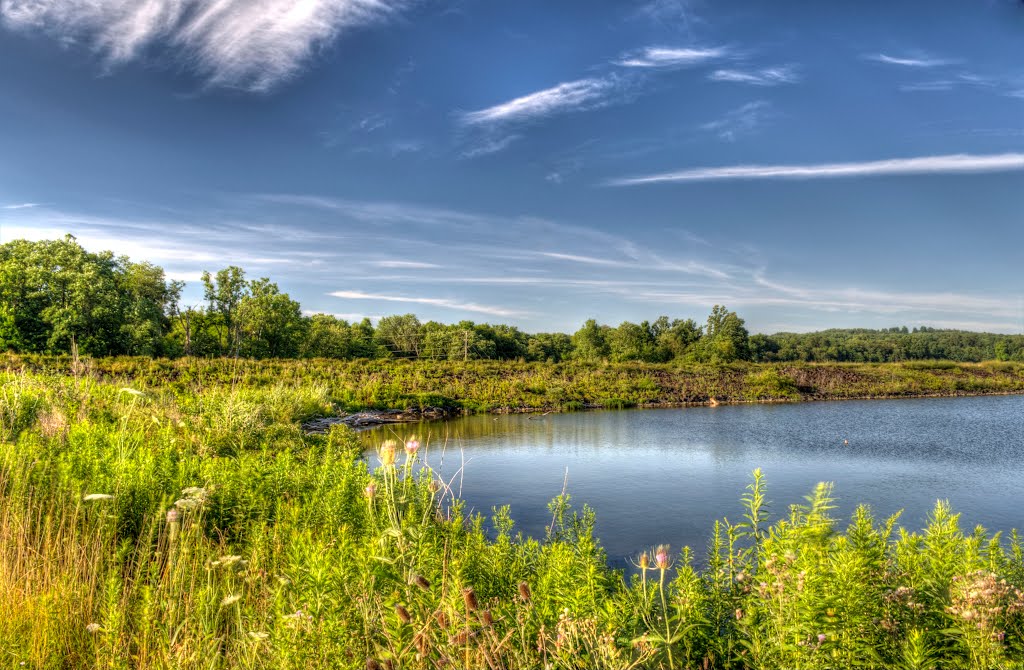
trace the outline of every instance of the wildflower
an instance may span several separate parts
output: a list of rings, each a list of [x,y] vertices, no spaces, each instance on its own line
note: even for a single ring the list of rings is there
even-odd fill
[[[659,570],[666,570],[669,566],[669,545],[659,545],[654,556],[656,564]]]
[[[260,641],[268,639],[270,637],[268,633],[255,631],[251,631],[247,634],[254,639]]]
[[[743,610],[741,609],[736,609],[735,612],[735,617],[737,620],[741,620],[744,614]]]
[[[191,498],[184,498],[175,501],[174,506],[180,510],[184,511],[193,510],[197,508],[201,505],[201,501],[199,499]]]
[[[415,455],[420,445],[419,441],[417,440],[415,436],[411,436],[405,443],[405,449],[406,453],[410,456]]]
[[[472,587],[467,587],[462,590],[466,610],[471,612],[476,610],[478,607],[477,599],[474,591]]]
[[[371,482],[365,487],[364,491],[367,498],[374,499],[377,488],[375,482]]]
[[[822,644],[826,641],[827,637],[824,633],[821,633],[817,635],[818,643]]]
[[[411,616],[407,609],[401,604],[397,604],[395,607],[396,614],[400,620],[404,624],[408,624],[411,620]]]
[[[442,629],[447,629],[449,625],[448,618],[444,611],[439,610],[434,613],[435,620]]]
[[[225,597],[221,602],[221,606],[226,607],[230,606],[236,603],[241,599],[241,595],[236,594],[232,594]]]
[[[178,510],[172,507],[166,514],[166,520],[168,524],[175,524],[179,522],[179,518],[180,514]]]
[[[640,569],[645,571],[649,569],[650,565],[650,561],[648,553],[646,551],[641,553],[639,558],[638,565]]]
[[[366,658],[365,669],[368,670],[381,670],[381,666],[375,659],[371,658]]]
[[[394,466],[396,453],[396,443],[392,440],[386,440],[381,446],[379,452],[379,457],[382,465],[386,467]]]
[[[95,634],[102,630],[100,624],[94,622],[90,623],[86,626],[86,631],[91,634]]]
[[[187,497],[200,498],[205,498],[207,491],[205,488],[199,487],[189,487],[182,490],[182,495]]]
[[[738,583],[742,583],[746,578],[746,576],[745,572],[741,571],[740,572],[736,574],[735,579]]]
[[[125,393],[137,397],[143,397],[146,395],[143,392],[135,389],[125,387],[120,389],[118,393]]]
[[[480,620],[484,627],[489,627],[493,626],[493,618],[490,610],[484,610],[480,615]]]
[[[114,496],[109,494],[93,493],[91,494],[87,494],[83,496],[83,501],[86,502],[100,501],[111,500]]]

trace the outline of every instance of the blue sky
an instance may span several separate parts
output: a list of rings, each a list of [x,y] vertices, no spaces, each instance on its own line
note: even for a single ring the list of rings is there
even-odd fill
[[[739,311],[753,331],[918,325],[1019,332],[1024,328],[1024,4],[1015,0],[899,2],[711,1],[261,0],[4,0],[0,5],[0,241],[74,234],[88,249],[109,249],[163,265],[170,276],[187,280],[186,302],[200,303],[199,273],[233,264],[275,280],[307,309],[355,318],[413,311],[425,319],[512,322],[528,330],[573,330],[588,317],[612,324],[664,315],[702,319],[716,302]]]

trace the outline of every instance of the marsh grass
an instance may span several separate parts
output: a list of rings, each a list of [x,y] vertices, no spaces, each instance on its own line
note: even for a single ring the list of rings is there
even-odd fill
[[[302,383],[278,375],[264,383],[204,383],[202,387],[101,376],[95,369],[88,374],[0,372],[0,666],[38,668],[882,668],[1013,668],[1024,664],[1024,554],[1019,536],[961,529],[957,515],[940,502],[923,530],[914,533],[861,507],[845,525],[832,517],[832,489],[823,483],[801,505],[770,510],[767,484],[759,471],[742,497],[744,518],[715,524],[707,552],[638,547],[633,576],[609,568],[589,508],[574,509],[568,494],[551,501],[551,523],[542,539],[517,534],[509,508],[497,508],[490,519],[466,514],[450,483],[422,465],[429,444],[390,444],[382,465],[371,472],[353,435],[340,428],[320,437],[303,435],[299,422],[330,409],[337,392],[324,378]]]

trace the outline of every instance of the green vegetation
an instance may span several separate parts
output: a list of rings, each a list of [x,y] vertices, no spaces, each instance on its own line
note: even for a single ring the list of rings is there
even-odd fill
[[[85,374],[141,389],[170,388],[182,393],[240,384],[252,388],[269,388],[281,383],[294,385],[315,384],[324,389],[333,411],[441,406],[471,412],[492,412],[683,405],[692,403],[776,401],[970,395],[1024,392],[1024,363],[992,362],[977,364],[931,361],[885,364],[732,363],[727,365],[564,362],[384,360],[331,360],[159,359],[128,357],[98,359],[8,354],[0,357],[0,369],[64,375]]]
[[[512,360],[552,362],[732,363],[738,361],[773,362],[895,362],[913,360],[1024,361],[1024,337],[934,329],[834,330],[805,334],[749,335],[742,318],[722,306],[715,306],[703,326],[694,320],[666,317],[611,327],[590,319],[575,333],[526,333],[513,326],[460,322],[455,324],[423,323],[413,314],[386,316],[375,327],[368,319],[354,324],[323,313],[304,317],[299,304],[266,277],[248,281],[243,269],[233,266],[202,276],[205,306],[182,306],[183,282],[167,281],[162,268],[115,257],[109,252],[89,253],[70,236],[63,240],[35,242],[21,240],[0,245],[0,349],[21,353],[214,357],[454,360]]]
[[[466,515],[447,484],[420,464],[426,444],[380,445],[382,467],[370,472],[347,430],[307,437],[298,426],[302,420],[331,411],[338,390],[325,367],[304,381],[304,363],[239,363],[231,377],[227,361],[193,364],[135,359],[93,361],[65,374],[39,371],[0,371],[0,666],[19,668],[651,668],[1012,668],[1024,664],[1024,550],[1020,537],[959,528],[957,516],[940,503],[924,531],[911,533],[860,508],[845,525],[830,517],[830,487],[821,484],[801,506],[767,510],[766,484],[757,471],[744,497],[745,518],[711,528],[708,551],[637,547],[631,575],[608,569],[590,509],[573,510],[567,495],[552,501],[547,536],[533,539],[516,534],[509,509],[496,509],[491,520]],[[767,393],[791,389],[771,368],[736,369],[735,375]],[[425,364],[391,364],[410,378],[427,378]],[[957,366],[904,374],[957,373]],[[130,369],[137,383],[123,384]]]

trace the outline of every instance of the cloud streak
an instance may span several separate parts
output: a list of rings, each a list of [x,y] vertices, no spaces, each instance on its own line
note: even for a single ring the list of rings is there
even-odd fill
[[[724,47],[706,48],[681,48],[659,47],[647,47],[639,52],[625,56],[614,63],[619,66],[637,68],[675,68],[693,66],[724,57],[728,52]]]
[[[765,87],[796,83],[800,81],[800,77],[791,65],[754,70],[718,69],[707,76],[713,81],[745,84]]]
[[[890,65],[914,68],[929,68],[957,64],[961,61],[943,59],[928,57],[896,57],[887,55],[882,53],[864,55],[865,59]]]
[[[6,27],[16,30],[45,32],[63,43],[86,42],[111,66],[142,58],[154,49],[166,49],[214,85],[262,92],[297,74],[318,48],[348,29],[384,21],[406,6],[412,0],[239,0],[8,0],[0,5],[0,18]]]
[[[481,125],[510,122],[522,122],[558,114],[596,107],[604,103],[607,97],[615,88],[615,81],[607,78],[588,78],[559,84],[553,87],[528,94],[488,108],[464,113],[462,117],[463,123],[470,125]]]
[[[37,203],[19,203],[2,206],[0,209],[8,210],[12,210],[29,209],[38,207],[40,205]]]
[[[721,167],[704,167],[665,173],[615,179],[605,182],[610,186],[628,186],[654,183],[770,179],[794,179],[845,178],[883,176],[897,176],[950,173],[958,174],[1015,171],[1024,169],[1024,153],[1006,153],[993,155],[956,154],[859,162],[812,164],[808,165],[744,165]]]
[[[369,300],[381,302],[396,302],[427,305],[461,311],[471,312],[506,317],[523,316],[522,312],[503,307],[484,305],[468,302],[461,302],[448,299],[423,297],[403,296],[369,293],[358,291],[335,291],[328,294],[334,297],[351,300]]]

